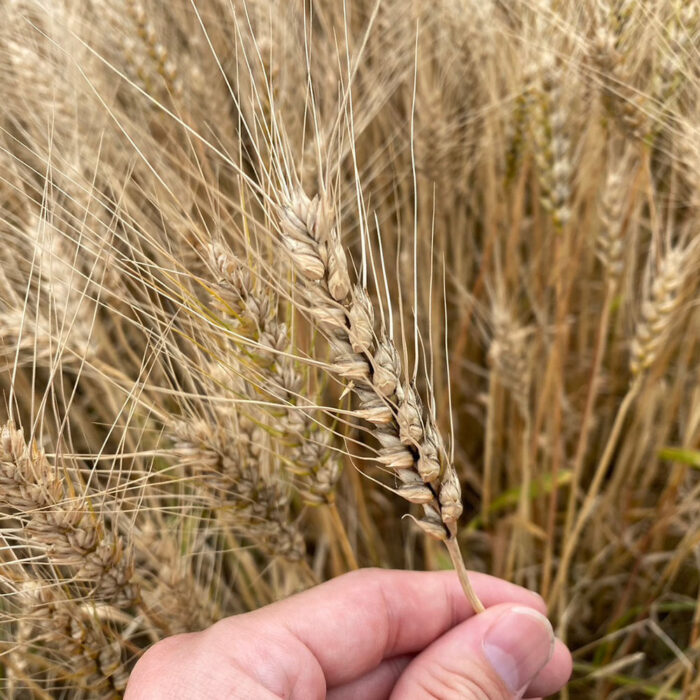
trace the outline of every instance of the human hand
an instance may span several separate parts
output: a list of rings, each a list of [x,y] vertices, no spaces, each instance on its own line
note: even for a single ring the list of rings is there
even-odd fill
[[[292,597],[250,613],[227,618],[200,632],[173,636],[153,645],[134,667],[124,700],[230,699],[265,700],[284,698],[291,700],[382,700],[386,699],[499,700],[545,696],[558,691],[569,678],[572,662],[568,650],[552,633],[541,597],[500,579],[475,573],[469,576],[487,610],[474,616],[454,572],[414,572],[367,569],[347,574]]]

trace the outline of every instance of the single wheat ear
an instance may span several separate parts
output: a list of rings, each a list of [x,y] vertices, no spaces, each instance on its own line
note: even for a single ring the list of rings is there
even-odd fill
[[[311,506],[334,503],[336,486],[341,474],[342,466],[329,445],[329,431],[306,413],[300,394],[304,381],[295,359],[288,354],[291,347],[291,332],[285,323],[279,321],[277,311],[279,301],[270,288],[264,286],[251,269],[244,267],[232,252],[221,244],[213,244],[210,251],[212,267],[217,277],[216,289],[221,298],[224,312],[235,316],[237,333],[252,341],[248,348],[248,356],[256,365],[261,376],[259,393],[264,393],[269,403],[279,404],[280,409],[275,416],[275,428],[285,446],[288,459],[281,463],[295,478],[295,487],[306,504]]]
[[[132,580],[134,568],[131,549],[121,536],[108,530],[103,519],[95,512],[88,499],[81,501],[71,496],[75,486],[61,473],[70,474],[74,467],[68,459],[64,465],[58,458],[51,464],[44,452],[33,440],[27,443],[22,432],[10,421],[0,427],[0,486],[3,496],[0,506],[0,516],[16,518],[20,522],[23,534],[31,541],[36,562],[43,556],[48,565],[71,571],[75,581],[83,588],[85,596],[94,601],[109,601],[112,605],[127,608],[139,599],[138,587]]]
[[[305,551],[303,536],[289,516],[289,492],[284,486],[264,476],[261,469],[261,446],[265,438],[256,432],[256,425],[251,421],[239,416],[236,421],[213,427],[202,420],[176,423],[172,426],[174,446],[173,453],[211,494],[228,527],[251,541],[272,556],[280,556],[292,562],[302,561]]]
[[[534,104],[536,108],[535,133],[535,159],[538,167],[542,194],[542,203],[546,210],[550,212],[557,231],[563,229],[571,217],[570,205],[571,193],[572,166],[570,154],[570,141],[566,129],[567,124],[570,120],[563,97],[564,93],[565,77],[553,54],[545,54],[543,58],[542,73],[542,87]]]
[[[659,263],[658,270],[642,303],[640,319],[635,330],[635,335],[631,344],[630,370],[634,378],[638,376],[655,362],[667,340],[682,299],[681,294],[695,258],[696,247],[670,249]]]
[[[328,340],[331,350],[330,371],[354,393],[357,403],[354,415],[372,425],[371,431],[380,446],[376,460],[394,474],[399,484],[393,491],[411,503],[422,506],[424,515],[414,520],[426,534],[445,543],[468,599],[476,612],[484,611],[484,607],[471,587],[457,541],[457,523],[462,512],[461,489],[455,468],[449,459],[433,416],[425,411],[414,384],[406,380],[399,353],[391,337],[382,331],[378,337],[375,331],[375,310],[371,298],[363,284],[352,284],[348,271],[347,256],[333,222],[332,209],[326,200],[317,196],[312,199],[298,188],[292,195],[283,197],[277,215],[279,231],[297,272],[300,290],[307,304],[308,314]]]

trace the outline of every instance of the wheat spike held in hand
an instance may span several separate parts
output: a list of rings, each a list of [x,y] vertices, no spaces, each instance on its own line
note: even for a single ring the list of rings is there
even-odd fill
[[[351,387],[358,401],[357,415],[373,426],[373,433],[380,446],[377,461],[393,472],[400,484],[396,491],[403,499],[423,507],[423,516],[415,521],[423,531],[446,544],[470,602],[478,613],[483,607],[470,586],[456,540],[458,520],[462,513],[461,488],[454,467],[449,461],[438,430],[431,416],[424,412],[415,386],[404,377],[399,354],[389,335],[375,336],[374,307],[366,289],[360,284],[352,285],[348,271],[347,257],[334,224],[330,204],[321,196],[311,198],[298,188],[279,207],[279,225],[281,236],[296,269],[305,282],[303,288],[310,315],[328,338],[332,353],[330,370]]]
[[[577,658],[569,697],[697,697],[700,583],[697,544],[700,540],[700,265],[700,12],[688,0],[537,0],[523,4],[490,0],[182,0],[7,0],[0,10],[0,696],[31,700],[119,698],[138,659],[165,636],[200,631],[229,616],[247,613],[360,567],[435,571],[454,567],[471,597],[460,546],[472,568],[541,593],[556,631]]]

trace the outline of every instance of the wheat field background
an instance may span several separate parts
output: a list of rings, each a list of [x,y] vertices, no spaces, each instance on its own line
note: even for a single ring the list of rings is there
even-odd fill
[[[545,599],[557,632],[573,650],[574,675],[562,698],[700,699],[700,6],[685,0],[41,0],[0,0],[0,694],[14,698],[117,698],[137,658],[158,639],[252,609],[360,566],[435,569],[466,565],[536,589]]]

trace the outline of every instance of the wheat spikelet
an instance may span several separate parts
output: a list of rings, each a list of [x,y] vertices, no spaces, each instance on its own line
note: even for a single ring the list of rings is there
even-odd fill
[[[33,549],[42,552],[50,566],[69,567],[76,581],[84,587],[86,595],[94,600],[109,600],[112,604],[129,607],[139,595],[131,581],[133,570],[131,554],[125,546],[122,537],[106,534],[104,524],[90,512],[87,499],[81,503],[68,496],[67,484],[57,469],[50,464],[44,453],[34,442],[27,444],[21,432],[10,421],[0,430],[0,476],[4,497],[0,506],[7,516],[16,518],[22,525],[20,542],[31,542]],[[5,537],[16,539],[11,530]]]
[[[55,336],[58,345],[70,350],[66,354],[90,360],[94,359],[98,351],[98,343],[93,335],[94,311],[92,299],[99,297],[97,280],[93,279],[93,275],[99,276],[105,261],[95,260],[84,250],[79,258],[73,238],[80,229],[79,216],[85,213],[68,211],[68,205],[51,202],[63,219],[62,224],[68,231],[63,231],[53,221],[52,211],[47,216],[47,220],[39,221],[35,230],[30,232],[37,252],[34,262],[39,271],[38,296],[44,295],[49,298],[42,305],[44,324],[55,329],[48,337]],[[47,337],[46,333],[39,332],[36,337]]]
[[[0,484],[4,493],[0,508],[6,519],[1,532],[4,541],[10,545],[14,559],[5,560],[0,587],[17,611],[17,640],[10,653],[13,682],[21,688],[27,677],[37,674],[69,688],[79,687],[94,697],[119,698],[125,687],[128,675],[122,654],[124,646],[116,627],[103,625],[102,616],[122,618],[125,611],[139,603],[140,591],[134,580],[133,558],[122,537],[108,532],[106,523],[92,510],[88,498],[77,499],[69,494],[74,488],[67,476],[76,467],[64,463],[58,468],[51,464],[43,451],[33,442],[27,443],[11,421],[0,429]]]
[[[32,665],[55,684],[83,692],[89,697],[117,700],[122,697],[128,678],[123,657],[123,641],[101,620],[99,609],[81,604],[70,598],[59,587],[49,588],[27,580],[14,597],[22,612],[22,623],[21,637],[12,652],[14,658],[15,684],[21,686]],[[40,659],[33,659],[34,655],[41,655]]]
[[[634,162],[634,155],[626,151],[619,157],[613,156],[608,168],[601,199],[601,214],[602,226],[596,240],[597,246],[597,254],[606,270],[609,282],[616,287],[624,269],[624,246],[623,231],[625,212],[629,191],[628,178]]]
[[[166,47],[158,41],[157,32],[152,22],[148,18],[146,11],[141,2],[137,0],[125,0],[127,13],[135,25],[140,42],[146,52],[148,58],[165,84],[168,94],[179,97],[182,93],[182,84],[179,78],[176,64],[169,56]],[[134,41],[128,38],[125,43],[125,54],[128,60],[135,68],[137,75],[143,82],[148,93],[152,91],[153,83],[143,61],[136,57],[138,52]]]
[[[211,592],[212,585],[197,574],[196,567],[190,559],[181,557],[181,553],[185,547],[182,540],[182,535],[178,533],[179,523],[169,524],[166,519],[158,518],[142,518],[139,524],[139,532],[134,537],[135,556],[137,567],[143,579],[148,580],[149,586],[142,586],[143,608],[149,612],[149,622],[156,624],[163,635],[169,635],[202,630],[222,617],[222,604]]]
[[[633,44],[636,38],[634,34],[634,2],[625,2],[611,4],[601,3],[602,17],[590,47],[591,60],[597,71],[596,79],[601,89],[603,103],[608,114],[624,130],[639,139],[648,131],[648,121],[646,113],[647,97],[635,84]]]
[[[284,208],[280,225],[283,238],[299,271],[317,284],[308,288],[311,315],[328,334],[333,355],[331,365],[333,372],[357,387],[360,416],[375,426],[375,433],[382,447],[377,460],[396,472],[413,502],[426,503],[426,515],[432,524],[431,515],[440,517],[441,507],[429,484],[437,480],[442,470],[427,459],[423,460],[425,478],[421,477],[418,468],[424,436],[424,418],[420,401],[414,387],[403,380],[399,355],[392,341],[385,336],[375,343],[373,306],[367,292],[360,286],[352,286],[347,271],[346,257],[335,230],[326,218],[326,207],[317,196],[312,201],[303,192],[297,192]],[[454,507],[445,516],[442,537],[452,534],[457,522],[452,517]],[[374,381],[374,362],[381,368],[376,385]],[[395,413],[388,399],[396,397]]]
[[[683,82],[688,70],[687,57],[692,55],[695,50],[694,41],[700,19],[700,13],[696,4],[683,2],[672,8],[670,17],[665,22],[666,41],[659,44],[660,54],[657,65],[652,77],[651,93],[656,101],[663,116],[664,112],[669,113],[673,107],[674,101],[683,88]]]
[[[422,90],[419,99],[427,105],[419,110],[420,118],[416,127],[415,147],[417,168],[428,180],[440,183],[441,190],[446,192],[449,187],[458,185],[460,176],[460,162],[451,157],[453,152],[452,145],[461,138],[461,130],[450,112],[453,108],[443,103],[439,92],[434,86],[433,81],[429,81],[429,85]]]
[[[506,180],[510,182],[514,179],[522,159],[529,127],[529,123],[537,94],[534,83],[536,76],[534,65],[524,66],[523,81],[524,85],[521,91],[517,96],[507,124],[507,132],[506,136],[508,144],[506,149],[505,168]]]
[[[507,308],[497,303],[492,309],[493,338],[489,350],[489,358],[498,374],[498,378],[511,393],[522,415],[527,415],[527,408],[529,403],[530,385],[530,363],[525,342],[531,330],[517,325]]]
[[[563,71],[552,54],[545,54],[541,68],[542,86],[536,101],[537,115],[535,122],[535,138],[536,146],[535,157],[538,165],[542,187],[542,202],[546,209],[550,211],[555,225],[559,229],[565,227],[571,216],[570,204],[573,166],[571,159],[571,145],[567,130],[570,118],[564,96],[563,90],[565,77]]]
[[[48,364],[53,353],[52,344],[53,333],[47,320],[41,316],[37,317],[29,317],[23,309],[11,308],[1,308],[0,314],[0,359],[7,363],[5,366],[24,366]],[[79,361],[79,353],[66,353],[63,358],[66,364]]]

